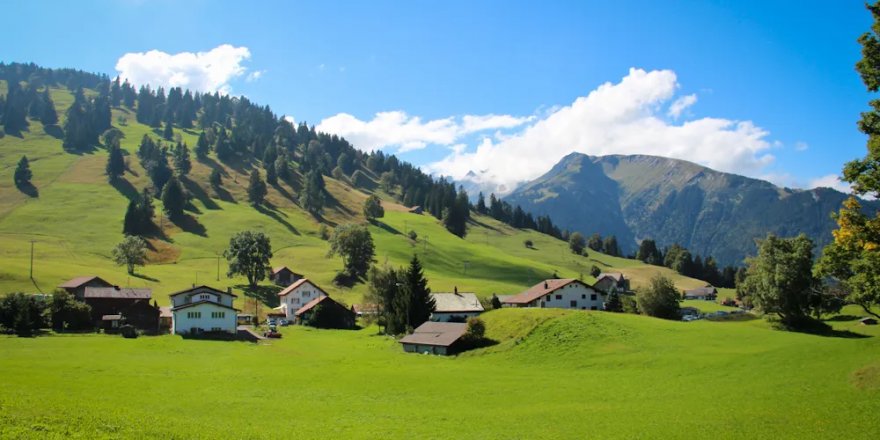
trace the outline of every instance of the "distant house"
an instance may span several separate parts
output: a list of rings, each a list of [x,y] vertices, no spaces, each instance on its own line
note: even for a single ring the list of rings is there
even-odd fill
[[[322,318],[322,322],[317,325],[319,327],[349,329],[355,327],[356,314],[347,307],[337,302],[328,296],[319,296],[306,304],[294,313],[294,324],[304,325],[310,322],[310,319],[319,307],[321,308]]]
[[[467,324],[463,323],[429,321],[416,328],[412,334],[406,336],[399,341],[402,345],[405,352],[416,353],[426,353],[444,355],[454,354],[457,350],[459,341],[465,334],[467,330]]]
[[[457,287],[453,293],[432,293],[431,295],[435,302],[435,309],[431,316],[430,320],[438,322],[464,322],[470,317],[477,316],[485,310],[474,293],[457,292]]]
[[[172,328],[173,322],[173,315],[170,306],[163,306],[159,308],[160,312],[159,319],[159,329],[160,333],[170,332]]]
[[[326,292],[306,278],[301,278],[278,293],[281,305],[285,312],[285,316],[287,320],[293,322],[296,318],[296,312],[304,306],[317,298],[324,296],[329,296]]]
[[[371,304],[356,304],[352,305],[351,310],[358,317],[379,315],[379,308],[377,304]]]
[[[684,291],[684,299],[693,300],[709,300],[714,301],[717,297],[717,288],[710,286],[700,288],[687,290]]]
[[[270,278],[273,283],[279,286],[286,287],[304,277],[304,276],[293,271],[286,266],[282,266],[273,269]]]
[[[56,287],[65,290],[79,300],[83,299],[86,286],[87,287],[110,287],[114,286],[110,283],[97,276],[80,276],[72,279]]]
[[[83,293],[81,300],[91,307],[91,318],[96,327],[115,328],[122,322],[131,325],[140,330],[151,332],[158,332],[160,311],[158,307],[151,304],[151,289],[145,288],[124,288],[116,286],[106,287],[97,287],[87,286],[82,289]]]
[[[170,295],[172,303],[173,334],[196,334],[204,332],[216,332],[237,333],[237,315],[239,311],[233,307],[233,302],[237,296],[232,293],[231,288],[226,291],[219,290],[208,286],[203,285],[181,291]]]
[[[422,206],[413,206],[415,207],[411,207],[408,211],[410,213],[417,214],[421,214],[423,213],[423,209]]]
[[[604,293],[576,279],[548,279],[519,294],[508,297],[502,300],[502,307],[526,307],[559,308],[589,310],[600,310],[604,308]]]
[[[285,320],[285,322],[287,318],[286,316],[286,312],[283,307],[278,307],[274,308],[266,314],[266,319],[279,320]],[[241,324],[241,319],[240,322]]]
[[[866,317],[859,320],[859,322],[863,325],[876,325],[878,324],[878,320],[874,318],[870,317]]]
[[[596,281],[593,285],[594,288],[607,294],[614,291],[620,294],[624,293],[630,290],[629,282],[622,273],[601,273],[596,277]]]

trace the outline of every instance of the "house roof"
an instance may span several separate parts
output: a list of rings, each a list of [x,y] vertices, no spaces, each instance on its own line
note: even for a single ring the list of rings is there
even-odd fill
[[[476,295],[473,293],[458,292],[460,293],[432,293],[431,295],[435,302],[435,312],[441,313],[464,312],[483,312],[484,309]]]
[[[368,314],[373,313],[378,313],[379,308],[378,304],[371,304],[356,304],[352,305],[352,310],[357,314],[361,314],[366,313]]]
[[[122,319],[122,315],[118,314],[114,314],[112,315],[103,315],[102,317],[102,321],[113,321],[120,320]]]
[[[102,281],[106,286],[110,286],[111,284],[97,276],[91,275],[89,276],[82,276],[71,279],[62,284],[56,287],[64,289],[71,288],[77,288],[87,283],[96,279]]]
[[[301,274],[299,274],[293,271],[293,270],[286,266],[283,266],[274,268],[273,267],[272,274],[275,275],[285,270],[290,272],[294,274],[294,275],[301,276]]]
[[[449,347],[464,335],[467,329],[467,324],[463,323],[439,322],[428,321],[423,324],[414,330],[414,333],[406,336],[399,341],[401,344],[413,344],[439,346]]]
[[[334,301],[328,297],[330,296],[319,296],[304,305],[295,312],[295,316],[300,316],[305,313],[311,310],[316,306],[325,300]]]
[[[624,275],[621,273],[603,273],[605,272],[601,273],[596,277],[597,281],[603,278],[608,277],[619,283],[624,281],[625,279]]]
[[[83,296],[85,298],[121,299],[151,299],[151,289],[145,288],[131,288],[109,287],[86,287]]]
[[[301,278],[284,289],[278,293],[279,297],[288,295],[294,290],[299,287],[306,283],[309,283],[324,294],[324,295],[329,296],[326,292],[314,283],[308,280],[308,278]]]
[[[286,312],[284,306],[281,306],[270,309],[272,310],[265,315],[269,316],[286,316]]]
[[[513,304],[526,304],[553,292],[570,284],[577,283],[590,287],[576,279],[548,279],[533,286],[529,289],[519,294],[511,296],[501,301],[504,303]]]
[[[223,304],[212,301],[207,300],[199,301],[182,305],[177,307],[172,308],[171,311],[173,312],[192,307],[205,304],[210,305],[214,305],[219,307],[228,309],[233,310],[237,312],[241,310]]]
[[[237,298],[237,295],[233,294],[230,292],[217,289],[210,286],[204,285],[200,285],[198,286],[194,286],[190,288],[173,293],[168,296],[173,297],[178,295],[185,294],[189,293],[202,288],[210,290],[216,293],[221,294],[229,295],[233,297]]]
[[[161,307],[160,308],[160,318],[168,318],[172,317],[171,308],[170,306],[163,306]]]
[[[715,287],[709,286],[693,289],[685,290],[685,296],[703,296],[711,294],[716,294],[717,296],[717,291]]]

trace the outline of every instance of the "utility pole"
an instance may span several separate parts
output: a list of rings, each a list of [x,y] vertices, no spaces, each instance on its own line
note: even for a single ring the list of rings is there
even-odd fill
[[[30,242],[31,246],[30,251],[30,271],[29,276],[32,281],[33,281],[33,272],[34,252],[34,244],[36,240],[31,239]]]
[[[219,281],[220,267],[220,256],[218,253],[217,258],[217,270],[216,281]]]

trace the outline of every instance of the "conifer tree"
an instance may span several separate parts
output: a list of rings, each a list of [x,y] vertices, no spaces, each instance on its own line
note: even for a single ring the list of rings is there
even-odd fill
[[[276,170],[274,164],[275,163],[270,163],[266,168],[266,182],[272,185],[277,185],[277,181]]]
[[[183,177],[188,175],[192,168],[190,157],[189,150],[185,143],[178,143],[173,152],[174,167],[179,177]]]
[[[170,121],[166,121],[163,133],[163,138],[166,140],[170,141],[174,139],[174,135],[171,121],[169,120]]]
[[[58,118],[54,103],[50,97],[48,88],[47,86],[45,92],[44,90],[42,101],[43,101],[41,111],[40,119],[41,123],[45,126],[50,126],[54,125],[58,123]]]
[[[210,145],[207,140],[207,138],[204,131],[200,133],[196,146],[195,151],[197,158],[202,159],[206,158],[210,151]]]
[[[299,201],[302,207],[314,215],[320,214],[323,208],[324,200],[323,188],[324,184],[322,176],[316,170],[312,170],[307,175],[305,183]]]
[[[123,233],[127,235],[141,235],[142,231],[141,228],[142,224],[141,211],[139,205],[136,200],[130,200],[125,213],[123,224]]]
[[[428,287],[428,283],[424,275],[422,267],[418,258],[414,255],[408,268],[403,275],[403,290],[406,294],[408,298],[408,326],[414,329],[428,320],[435,309],[436,305]]]
[[[217,188],[218,188],[223,185],[222,184],[222,176],[219,170],[215,168],[214,168],[211,173],[209,180],[212,187]]]
[[[162,193],[163,210],[168,217],[172,219],[175,219],[182,215],[186,202],[186,196],[180,183],[176,177],[171,177],[164,186]]]
[[[274,163],[276,176],[283,181],[288,181],[292,175],[290,167],[287,158],[284,154],[280,154],[277,158]]]
[[[258,171],[255,168],[250,175],[248,189],[248,199],[251,204],[255,206],[260,205],[264,202],[265,197],[267,194],[267,188]]]
[[[109,180],[111,183],[115,181],[124,174],[125,168],[125,164],[121,149],[117,143],[111,144],[109,152],[108,159],[105,170]]]
[[[31,184],[32,173],[29,166],[29,162],[26,156],[22,156],[14,172],[14,182],[17,187],[19,187]]]

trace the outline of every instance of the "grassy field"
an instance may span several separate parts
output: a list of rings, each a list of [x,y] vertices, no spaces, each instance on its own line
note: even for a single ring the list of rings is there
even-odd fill
[[[26,339],[1,337],[0,437],[7,438],[296,438],[781,438],[873,438],[880,429],[880,348],[877,328],[860,327],[850,319],[832,322],[836,328],[871,334],[870,338],[831,338],[770,330],[764,322],[672,322],[632,315],[533,309],[507,309],[484,314],[490,336],[500,344],[449,358],[404,353],[393,339],[376,335],[375,327],[356,331],[330,331],[285,327],[283,339],[261,344],[183,340],[174,336],[144,337],[134,340],[105,335],[55,336]]]
[[[121,144],[127,154],[128,171],[120,184],[109,185],[104,174],[107,152],[101,148],[82,154],[64,153],[60,140],[52,136],[35,120],[21,138],[8,135],[0,139],[0,295],[13,291],[48,292],[61,282],[78,275],[94,274],[120,285],[152,288],[159,304],[167,304],[167,294],[200,282],[220,287],[245,285],[243,277],[227,279],[225,260],[217,261],[232,234],[247,229],[262,231],[270,236],[274,252],[273,265],[287,265],[311,278],[337,298],[349,304],[360,302],[366,290],[362,283],[350,289],[334,287],[330,281],[343,265],[338,257],[327,257],[328,244],[319,237],[320,222],[295,205],[302,178],[298,175],[291,183],[270,187],[268,208],[257,210],[246,203],[247,176],[256,164],[223,165],[212,158],[193,162],[194,168],[185,184],[193,199],[185,221],[174,224],[159,215],[154,221],[161,226],[163,236],[151,239],[150,263],[131,276],[110,261],[110,251],[121,239],[122,218],[129,198],[150,184],[134,153],[144,133],[159,138],[152,128],[137,123],[131,110],[114,108],[113,123],[126,135]],[[514,294],[554,274],[592,281],[589,273],[593,264],[605,271],[623,271],[637,287],[659,271],[673,278],[680,288],[702,286],[702,282],[677,275],[669,270],[592,252],[585,258],[570,253],[565,242],[531,231],[518,230],[486,217],[476,216],[464,240],[448,233],[433,216],[410,214],[382,192],[387,216],[370,227],[377,245],[377,264],[404,265],[416,253],[423,260],[433,291],[451,291],[454,287],[486,297],[496,294]],[[329,201],[322,220],[329,226],[345,222],[362,222],[361,205],[368,194],[341,181],[326,177]],[[16,189],[11,179],[16,163],[24,153],[29,157],[39,197],[30,198]],[[74,98],[66,89],[51,89],[61,119]],[[215,167],[224,175],[223,189],[215,192],[206,182]],[[199,132],[175,129],[175,133],[192,148]],[[34,246],[34,281],[29,278],[31,242]],[[420,237],[414,242],[405,234],[412,229]],[[527,238],[535,243],[533,250],[522,245]],[[157,213],[162,204],[156,199]]]

